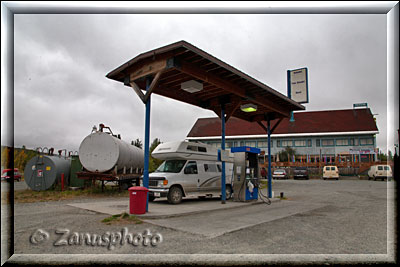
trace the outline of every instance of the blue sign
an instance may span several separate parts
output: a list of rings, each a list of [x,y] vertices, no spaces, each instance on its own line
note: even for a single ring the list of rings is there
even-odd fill
[[[259,149],[254,147],[242,146],[240,147],[232,147],[231,150],[232,153],[239,152],[246,152],[259,154],[262,151]]]

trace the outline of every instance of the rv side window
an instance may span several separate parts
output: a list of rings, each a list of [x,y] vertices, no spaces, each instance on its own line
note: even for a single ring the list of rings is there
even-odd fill
[[[199,173],[197,171],[197,165],[195,161],[191,161],[189,162],[188,162],[184,170],[184,174],[195,174]]]
[[[198,151],[197,147],[198,148],[199,147],[195,146],[188,145],[187,148],[187,150],[194,151]]]
[[[221,167],[222,166],[218,165],[217,164],[218,172],[222,172]]]
[[[217,172],[217,168],[215,164],[204,164],[205,173],[206,172]]]
[[[201,152],[207,152],[207,149],[204,147],[198,147],[198,151]]]

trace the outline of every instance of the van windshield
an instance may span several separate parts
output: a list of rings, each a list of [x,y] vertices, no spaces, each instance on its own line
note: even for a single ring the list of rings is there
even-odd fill
[[[154,171],[157,172],[164,172],[175,173],[179,173],[182,169],[186,162],[186,160],[166,160]]]

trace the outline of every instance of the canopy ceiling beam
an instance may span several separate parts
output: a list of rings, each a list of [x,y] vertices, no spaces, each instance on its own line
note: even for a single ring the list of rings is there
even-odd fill
[[[148,100],[155,87],[157,86],[158,82],[163,70],[157,72],[150,85],[147,91],[145,95],[136,83],[132,81],[129,83],[144,104],[147,103]]]
[[[229,119],[239,107],[242,102],[242,99],[238,97],[234,100],[232,100],[231,104],[231,108],[227,110],[226,115],[225,121],[227,122]]]
[[[213,74],[205,71],[197,67],[190,63],[184,61],[180,61],[174,58],[171,62],[174,62],[174,66],[182,72],[187,74],[193,77],[209,83],[229,92],[241,97],[248,99],[258,105],[263,106],[268,105],[268,108],[274,111],[282,116],[287,117],[290,115],[290,111],[283,111],[281,106],[278,105],[272,101],[263,97],[249,96],[249,95],[244,88],[239,87],[232,83],[224,80]]]
[[[283,120],[283,118],[280,118],[274,125],[271,130],[271,132],[272,134],[277,127]]]
[[[274,126],[270,130],[271,135],[277,127],[283,120],[283,118],[280,118],[277,122],[275,122]],[[268,133],[268,129],[267,128],[261,121],[257,121],[258,125],[267,133]]]

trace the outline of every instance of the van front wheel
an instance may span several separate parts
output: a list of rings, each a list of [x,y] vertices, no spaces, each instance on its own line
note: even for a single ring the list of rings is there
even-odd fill
[[[175,186],[171,188],[170,187],[167,198],[169,203],[172,204],[178,204],[182,201],[183,193],[181,189],[179,187]]]

